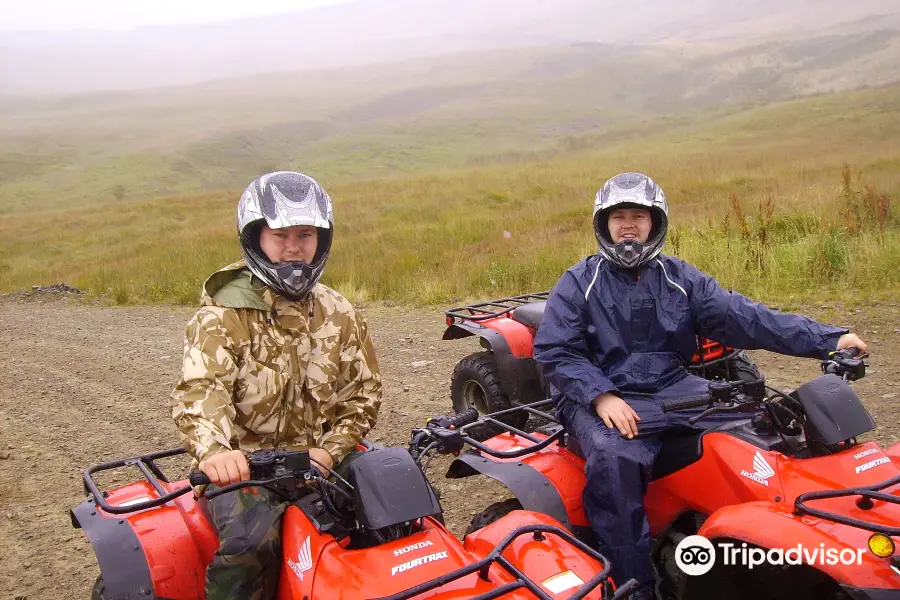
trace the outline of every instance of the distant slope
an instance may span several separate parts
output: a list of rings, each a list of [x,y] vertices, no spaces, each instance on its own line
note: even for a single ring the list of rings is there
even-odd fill
[[[147,88],[277,71],[365,64],[501,48],[586,42],[621,45],[678,44],[714,41],[733,42],[788,40],[820,35],[835,27],[845,32],[897,26],[900,6],[895,0],[694,0],[685,3],[668,0],[490,0],[360,0],[356,2],[289,14],[186,27],[150,27],[124,32],[77,31],[73,32],[0,32],[0,91],[7,94],[68,93],[103,90]]]

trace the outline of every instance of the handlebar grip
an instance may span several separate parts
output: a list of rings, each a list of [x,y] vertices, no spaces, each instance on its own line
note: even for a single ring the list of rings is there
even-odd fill
[[[192,487],[203,485],[207,485],[211,483],[211,482],[207,475],[200,471],[191,471],[189,475],[189,482]]]
[[[665,403],[663,407],[663,412],[671,412],[675,411],[695,408],[706,407],[710,405],[712,401],[709,395],[702,395],[700,396],[696,396],[683,398],[675,402],[669,403]]]
[[[462,412],[448,419],[449,423],[448,428],[453,428],[457,429],[466,425],[476,422],[479,417],[478,411],[474,407],[470,407]]]

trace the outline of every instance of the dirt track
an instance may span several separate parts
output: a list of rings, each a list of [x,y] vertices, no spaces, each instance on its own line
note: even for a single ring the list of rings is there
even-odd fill
[[[3,376],[0,391],[0,599],[87,598],[97,571],[87,538],[70,526],[67,510],[84,499],[79,472],[89,464],[178,445],[165,401],[179,370],[183,326],[191,310],[171,307],[112,308],[78,302],[68,295],[40,297],[8,296],[0,299],[0,360]],[[439,309],[372,307],[363,309],[371,324],[386,385],[380,423],[369,438],[389,444],[406,443],[411,429],[428,417],[449,412],[449,374],[458,359],[479,349],[473,340],[442,342],[443,320]],[[839,307],[808,307],[807,314],[850,327],[871,344],[870,375],[855,387],[879,426],[872,437],[886,445],[900,440],[900,414],[896,409],[900,384],[900,308],[892,304],[850,309]],[[483,482],[452,483],[440,480],[440,464],[429,473],[441,490],[449,524],[458,535],[464,530],[469,517],[503,492]],[[790,389],[817,374],[817,362],[753,353],[772,384]],[[425,367],[412,368],[414,361],[433,361]]]

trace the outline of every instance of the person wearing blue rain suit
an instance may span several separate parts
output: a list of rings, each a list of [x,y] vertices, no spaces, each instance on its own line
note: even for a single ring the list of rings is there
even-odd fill
[[[585,454],[587,483],[583,496],[583,506],[605,556],[610,560],[614,579],[620,583],[634,577],[641,586],[634,598],[652,598],[652,574],[649,527],[643,503],[653,465],[661,447],[660,432],[675,428],[707,429],[744,415],[717,413],[692,425],[687,420],[703,409],[664,411],[666,403],[707,393],[709,381],[689,374],[687,366],[697,349],[697,336],[707,337],[737,348],[764,349],[789,355],[824,358],[832,350],[853,347],[865,350],[864,342],[843,328],[825,325],[799,315],[779,313],[736,292],[725,290],[710,276],[677,258],[660,254],[666,235],[669,214],[663,190],[648,177],[638,173],[624,173],[610,179],[597,193],[594,209],[594,229],[600,251],[568,269],[551,291],[534,344],[534,357],[550,383],[557,414],[570,435],[576,437]]]

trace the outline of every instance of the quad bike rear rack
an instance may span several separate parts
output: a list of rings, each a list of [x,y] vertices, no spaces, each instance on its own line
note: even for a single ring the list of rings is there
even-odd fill
[[[516,539],[527,534],[532,534],[535,541],[542,541],[547,533],[561,538],[602,564],[604,569],[576,590],[565,600],[580,600],[600,585],[609,586],[606,581],[610,570],[609,563],[605,557],[559,527],[549,525],[537,524],[518,527],[507,535],[493,550],[490,554],[481,560],[396,594],[372,600],[407,600],[414,597],[476,572],[483,581],[490,581],[488,574],[492,564],[497,563],[508,573],[516,578],[516,581],[505,584],[496,589],[470,598],[470,600],[492,600],[524,587],[541,600],[552,600],[551,596],[501,554]],[[636,581],[632,580],[617,588],[611,598],[616,600],[627,597],[637,586]],[[607,587],[607,592],[613,591]]]
[[[880,490],[900,484],[900,477],[895,477],[870,486],[803,493],[795,499],[794,513],[800,515],[807,514],[814,517],[890,536],[900,536],[900,527],[892,527],[862,520],[843,516],[835,513],[810,507],[806,502],[818,500],[854,496],[860,496],[856,503],[860,509],[869,509],[873,507],[873,499],[893,504],[900,504],[900,496],[884,493]]]
[[[507,315],[516,309],[529,304],[548,301],[550,291],[545,291],[492,300],[469,305],[451,308],[445,311],[447,326],[453,325],[457,320],[475,322],[485,321]],[[696,373],[705,373],[705,369],[730,360],[738,355],[742,350],[727,347],[716,341],[697,337],[697,351],[692,359],[692,364],[690,369]]]
[[[457,319],[471,321],[481,321],[496,318],[508,313],[521,306],[532,303],[547,301],[550,291],[540,292],[498,299],[490,301],[452,308],[445,311],[448,323],[452,324],[451,320]]]

